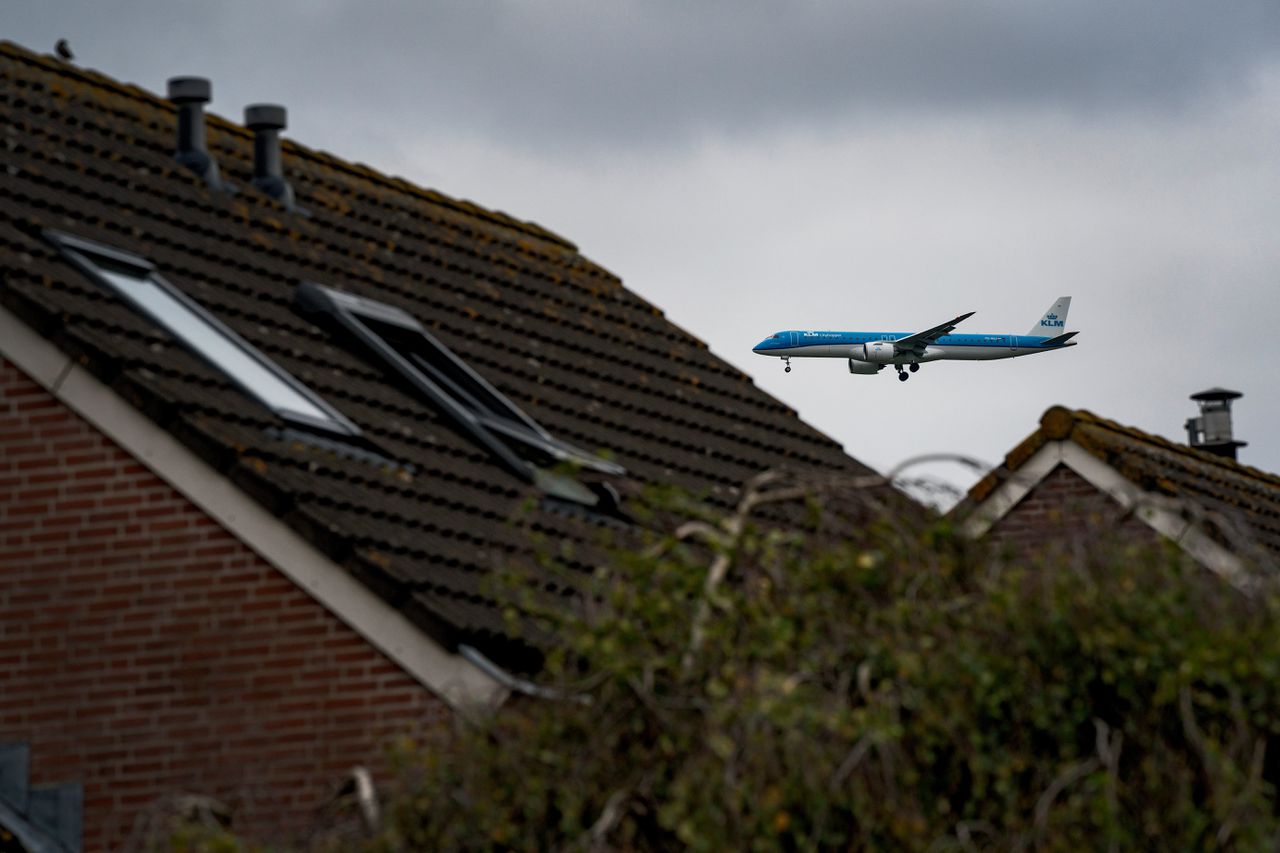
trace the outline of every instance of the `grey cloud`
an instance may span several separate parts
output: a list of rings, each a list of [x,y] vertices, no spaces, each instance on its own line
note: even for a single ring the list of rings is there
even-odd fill
[[[772,3],[705,1],[697,3],[538,4],[480,3],[438,17],[401,12],[404,26],[379,30],[394,33],[392,51],[418,79],[408,89],[431,103],[468,116],[487,130],[529,135],[536,140],[572,135],[612,142],[686,137],[699,132],[747,132],[788,122],[817,123],[871,112],[952,111],[1028,106],[1084,111],[1133,108],[1176,109],[1221,86],[1241,85],[1258,63],[1276,58],[1280,44],[1280,6],[1272,2],[1213,5],[1157,2],[1089,3]],[[375,24],[349,6],[344,25],[354,29]]]
[[[964,112],[1026,108],[1105,113],[1114,110],[1178,110],[1225,87],[1247,86],[1255,69],[1280,57],[1280,4],[1265,0],[1212,4],[1139,0],[1128,2],[892,2],[763,2],[759,0],[532,2],[510,0],[357,2],[188,4],[145,0],[124,13],[104,3],[64,2],[60,26],[83,30],[85,59],[109,70],[129,64],[169,62],[174,74],[201,63],[212,76],[240,75],[275,95],[357,120],[385,122],[389,110],[413,116],[401,125],[436,126],[503,138],[533,150],[679,144],[705,134],[735,134],[915,112]],[[15,18],[46,16],[46,5],[20,0]]]

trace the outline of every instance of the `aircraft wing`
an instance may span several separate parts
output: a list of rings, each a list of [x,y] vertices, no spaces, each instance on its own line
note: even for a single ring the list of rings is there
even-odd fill
[[[930,344],[936,342],[938,338],[951,333],[959,323],[972,316],[976,312],[968,312],[949,321],[924,331],[912,334],[893,341],[896,353],[903,354],[911,353],[917,356],[923,355],[925,348]]]

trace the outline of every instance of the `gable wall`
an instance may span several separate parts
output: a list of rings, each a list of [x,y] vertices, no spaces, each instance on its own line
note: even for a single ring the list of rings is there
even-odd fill
[[[1070,550],[1101,536],[1113,536],[1134,544],[1153,544],[1161,540],[1158,534],[1136,518],[1117,502],[1065,465],[1059,464],[985,534],[985,538],[1023,554],[1037,552],[1046,548],[1059,551]]]
[[[142,809],[165,795],[184,793],[212,794],[236,809],[235,827],[256,837],[282,839],[303,831],[352,765],[366,764],[385,782],[380,746],[396,733],[438,725],[450,716],[446,705],[237,539],[9,363],[0,360],[0,742],[30,741],[32,783],[83,782],[86,850],[118,846],[128,837]]]

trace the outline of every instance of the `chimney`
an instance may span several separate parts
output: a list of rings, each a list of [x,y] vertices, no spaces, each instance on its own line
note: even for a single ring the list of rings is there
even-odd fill
[[[207,151],[204,111],[204,104],[211,100],[211,82],[205,77],[173,77],[167,81],[168,97],[178,108],[178,132],[177,147],[174,154],[176,160],[202,177],[211,188],[217,189],[222,187],[217,163]]]
[[[245,107],[245,125],[254,131],[254,168],[253,185],[268,195],[276,199],[287,209],[294,210],[294,195],[292,187],[283,175],[279,132],[286,127],[286,111],[283,106],[268,104],[255,104]]]
[[[1218,388],[1213,388],[1191,395],[1190,399],[1194,400],[1200,405],[1201,417],[1187,419],[1185,426],[1187,430],[1189,444],[1194,448],[1235,460],[1237,449],[1248,444],[1233,439],[1231,412],[1231,401],[1244,396],[1239,392]]]

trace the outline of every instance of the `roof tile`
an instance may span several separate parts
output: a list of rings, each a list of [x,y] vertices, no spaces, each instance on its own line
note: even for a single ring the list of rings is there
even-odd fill
[[[535,502],[528,516],[529,487],[448,425],[448,421],[394,379],[292,311],[293,289],[307,280],[400,307],[414,316],[509,398],[561,438],[588,450],[608,450],[631,474],[624,487],[673,482],[726,502],[745,478],[777,464],[861,474],[868,470],[639,297],[563,238],[540,227],[284,140],[284,168],[307,215],[289,212],[251,187],[252,136],[245,128],[209,114],[208,143],[234,193],[214,191],[172,159],[176,120],[172,106],[154,93],[0,42],[0,196],[0,300],[115,388],[382,596],[438,637],[495,640],[504,622],[485,580],[500,560],[529,558],[531,531],[575,543],[575,562],[590,566],[601,525]],[[149,322],[82,276],[39,237],[49,227],[146,256],[163,276],[361,426],[369,446],[348,448],[298,434]]]
[[[987,475],[970,489],[968,500],[972,505],[986,500],[1003,479],[1020,468],[1048,441],[1068,440],[1080,446],[1144,490],[1187,501],[1222,523],[1234,525],[1236,538],[1243,537],[1276,557],[1280,557],[1280,477],[1220,456],[1180,444],[1101,417],[1086,410],[1071,410],[1056,405],[1045,412],[1038,429],[1006,455],[1004,470]]]

